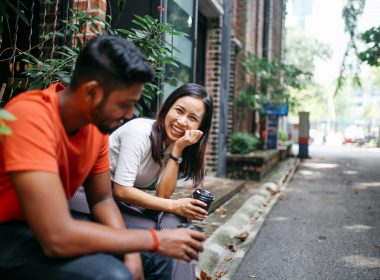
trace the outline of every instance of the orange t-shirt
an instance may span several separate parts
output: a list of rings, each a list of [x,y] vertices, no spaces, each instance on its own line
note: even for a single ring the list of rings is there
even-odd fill
[[[12,130],[12,134],[4,137],[0,145],[0,222],[12,220],[24,220],[25,218],[15,191],[10,180],[9,172],[22,171],[45,171],[59,174],[67,198],[71,197],[90,173],[101,173],[109,170],[108,142],[108,135],[103,135],[94,125],[90,124],[83,127],[73,136],[68,136],[63,126],[60,116],[58,104],[59,103],[58,92],[65,88],[57,82],[45,90],[35,90],[23,93],[13,99],[6,105],[5,109],[14,115],[18,119],[7,123]]]

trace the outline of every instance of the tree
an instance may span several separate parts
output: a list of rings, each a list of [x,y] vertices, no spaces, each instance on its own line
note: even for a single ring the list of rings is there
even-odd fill
[[[363,62],[367,62],[370,66],[374,66],[379,67],[380,65],[380,26],[377,27],[373,27],[366,31],[361,35],[360,39],[366,43],[368,47],[365,51],[361,52],[358,54],[358,58]]]

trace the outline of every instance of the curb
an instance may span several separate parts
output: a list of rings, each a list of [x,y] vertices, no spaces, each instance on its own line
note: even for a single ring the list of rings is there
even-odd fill
[[[199,255],[199,262],[196,268],[196,273],[199,279],[221,279],[226,280],[231,278],[238,268],[246,253],[251,246],[263,224],[266,216],[277,201],[279,197],[283,196],[283,191],[292,177],[300,160],[296,159],[284,174],[278,179],[278,176],[271,176],[259,187],[258,191],[245,202],[226,223],[219,227],[204,243],[205,250]]]

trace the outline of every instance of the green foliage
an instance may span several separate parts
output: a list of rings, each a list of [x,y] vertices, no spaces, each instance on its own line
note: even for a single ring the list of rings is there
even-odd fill
[[[11,114],[5,110],[4,109],[0,109],[0,141],[2,135],[8,135],[12,134],[12,130],[8,127],[5,121],[14,121],[15,119],[15,117]]]
[[[236,154],[246,154],[252,152],[257,149],[261,146],[261,140],[253,135],[245,132],[235,132],[232,134],[231,141],[231,153]]]
[[[185,36],[185,34],[176,31],[172,25],[160,22],[147,15],[142,17],[136,15],[134,22],[140,28],[131,30],[119,29],[113,29],[110,24],[110,18],[104,20],[97,16],[93,16],[81,11],[77,11],[71,10],[69,20],[63,20],[63,28],[57,31],[48,33],[42,36],[41,40],[45,43],[51,40],[55,37],[70,42],[72,39],[73,45],[57,46],[53,57],[47,59],[41,58],[37,58],[29,53],[23,53],[25,60],[29,65],[26,74],[29,78],[30,88],[44,88],[53,83],[59,81],[65,84],[69,84],[76,59],[79,53],[88,40],[86,36],[86,30],[90,29],[92,33],[96,36],[107,34],[111,35],[124,37],[136,44],[146,56],[156,73],[156,77],[154,81],[145,85],[140,101],[136,105],[137,115],[141,114],[144,108],[149,109],[154,99],[162,93],[162,85],[165,79],[164,70],[166,63],[177,67],[172,56],[173,50],[177,50],[172,44],[164,40],[164,35],[179,36]],[[78,34],[83,34],[83,39],[79,39]],[[125,5],[125,0],[119,3]],[[99,26],[104,26],[100,30]]]
[[[371,66],[374,66],[379,67],[380,65],[380,26],[376,27],[373,27],[362,34],[360,38],[363,41],[368,45],[368,49],[364,51],[359,53],[358,56],[361,61],[366,62]]]
[[[285,64],[277,61],[269,62],[264,58],[258,58],[255,53],[247,52],[244,64],[246,74],[249,78],[257,81],[258,86],[249,85],[241,91],[235,102],[236,102],[238,106],[244,106],[254,110],[255,109],[260,109],[263,103],[268,101],[269,97],[271,102],[285,103],[294,101],[290,100],[289,90],[290,88],[301,89],[311,82],[311,73],[303,71],[291,64]]]
[[[279,131],[278,136],[278,140],[282,143],[284,143],[289,140],[288,135],[287,133],[283,131]]]
[[[26,12],[27,8],[22,2],[18,1],[16,5],[14,2],[16,1],[12,0],[1,0],[0,3],[0,39],[4,29],[5,21],[8,21],[10,16],[14,13],[27,25],[29,25],[28,19],[25,15],[25,10]]]
[[[348,75],[352,76],[353,81],[357,86],[361,86],[359,77],[360,71],[360,64],[357,59],[351,59],[351,57],[357,57],[359,54],[357,46],[357,26],[358,18],[363,12],[365,4],[365,0],[348,0],[342,11],[342,16],[344,20],[345,26],[345,30],[349,35],[349,39],[342,61],[339,74],[336,85],[335,91],[335,95],[339,93],[342,89],[346,81]],[[350,55],[354,53],[354,56]]]
[[[315,61],[318,59],[322,60],[326,60],[330,59],[332,55],[332,51],[329,45],[322,43],[316,39],[307,36],[301,31],[294,28],[286,28],[286,48],[284,60],[286,64],[291,64],[298,68],[310,73],[314,73],[315,65]]]

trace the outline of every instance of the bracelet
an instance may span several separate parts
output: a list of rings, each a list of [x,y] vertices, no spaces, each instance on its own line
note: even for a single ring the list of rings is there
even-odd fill
[[[150,228],[149,231],[151,233],[153,240],[153,247],[151,251],[153,252],[157,252],[159,248],[159,242],[156,231],[154,229]]]

